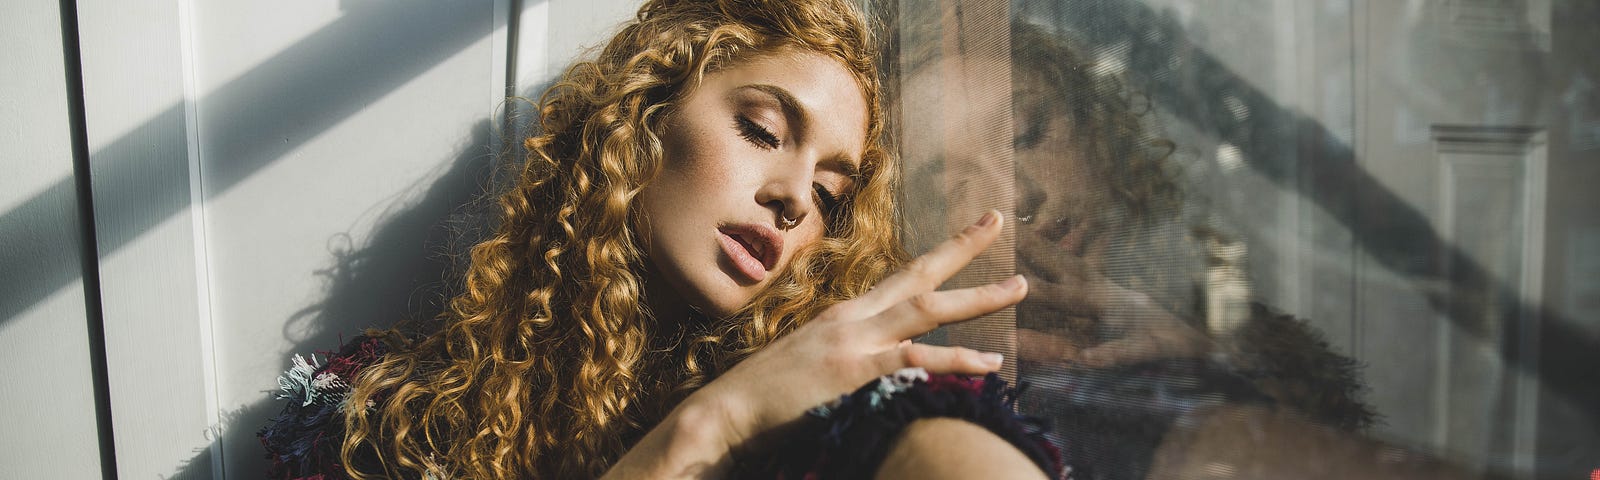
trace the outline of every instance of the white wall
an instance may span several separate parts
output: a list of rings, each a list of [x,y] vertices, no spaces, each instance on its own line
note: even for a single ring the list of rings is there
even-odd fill
[[[82,280],[82,232],[77,222],[79,204],[73,181],[73,158],[61,16],[55,1],[26,0],[8,3],[0,22],[0,64],[8,68],[0,87],[0,211],[0,283],[0,377],[6,382],[0,389],[0,423],[8,431],[0,436],[0,462],[9,478],[92,478],[101,474],[90,349],[88,308]]]
[[[482,193],[502,135],[503,96],[509,90],[531,97],[584,48],[601,42],[636,10],[636,0],[482,0],[471,2],[332,0],[284,3],[195,2],[188,0],[87,0],[77,4],[84,88],[84,119],[70,118],[58,4],[32,1],[5,9],[0,60],[19,66],[0,85],[0,136],[5,175],[0,175],[5,294],[0,295],[0,360],[7,383],[0,464],[18,478],[90,478],[100,475],[98,432],[112,432],[119,478],[259,478],[265,465],[255,431],[282,406],[269,398],[291,354],[333,349],[362,330],[428,314],[440,298],[455,234],[475,218],[465,206]],[[70,135],[74,120],[84,129],[90,168],[100,290],[84,293],[79,216]],[[88,297],[103,302],[110,423],[96,424]]]

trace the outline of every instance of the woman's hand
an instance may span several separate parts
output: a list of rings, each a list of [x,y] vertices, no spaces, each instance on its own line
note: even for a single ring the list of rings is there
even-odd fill
[[[751,356],[688,398],[618,463],[607,476],[713,477],[727,462],[731,450],[760,434],[798,419],[808,409],[850,391],[871,380],[905,367],[922,367],[932,373],[983,374],[1000,368],[1002,356],[963,348],[926,345],[905,342],[940,326],[963,321],[1013,305],[1025,298],[1028,286],[1021,276],[984,286],[944,291],[934,291],[992,243],[1001,232],[1002,214],[992,210],[976,223],[879,283],[863,296],[833,306],[813,320]]]
[[[715,399],[729,414],[730,443],[737,444],[761,432],[795,420],[808,409],[901,368],[921,367],[932,373],[979,375],[999,369],[1002,355],[965,349],[904,342],[943,325],[964,321],[1021,302],[1028,288],[1020,275],[998,283],[957,290],[934,291],[993,242],[1001,230],[1001,214],[991,211],[978,222],[886,279],[863,296],[833,306],[808,323],[735,366],[695,395]]]
[[[1067,362],[1093,368],[1109,367],[1163,358],[1199,357],[1210,351],[1213,344],[1206,334],[1165,309],[1145,294],[1124,287],[1104,275],[1104,261],[1109,235],[1100,234],[1096,221],[1080,220],[1058,239],[1047,231],[1018,233],[1018,265],[1032,287],[1027,298],[1019,308],[1020,315],[1047,319],[1059,327],[1046,331],[1018,328],[1019,356],[1026,360],[1047,363]],[[1094,344],[1100,334],[1114,335],[1111,339]]]

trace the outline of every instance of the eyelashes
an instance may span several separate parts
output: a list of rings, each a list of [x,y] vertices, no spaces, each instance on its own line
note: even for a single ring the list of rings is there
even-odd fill
[[[1044,139],[1045,129],[1043,121],[1035,121],[1029,120],[1021,134],[1016,136],[1013,143],[1013,148],[1018,149],[1031,149],[1039,146]]]
[[[781,145],[781,140],[769,130],[746,117],[738,114],[735,118],[735,126],[742,138],[759,147],[770,150],[779,148]]]
[[[1040,108],[1033,108],[1026,111],[1022,130],[1013,140],[1013,149],[1028,150],[1040,146],[1046,138],[1046,128],[1049,121],[1046,113]]]
[[[735,127],[740,137],[759,148],[766,150],[775,150],[782,146],[782,140],[771,131],[743,115],[735,115]],[[844,202],[840,195],[830,191],[821,184],[814,184],[813,189],[815,202],[827,220],[831,224],[837,221]]]
[[[843,201],[838,196],[828,190],[820,184],[815,184],[813,189],[815,193],[816,200],[825,217],[831,220],[836,218]]]

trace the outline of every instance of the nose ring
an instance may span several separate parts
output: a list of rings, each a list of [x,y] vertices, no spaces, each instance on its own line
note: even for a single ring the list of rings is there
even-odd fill
[[[786,230],[792,229],[799,224],[799,219],[791,219],[785,216],[781,216],[781,229]]]

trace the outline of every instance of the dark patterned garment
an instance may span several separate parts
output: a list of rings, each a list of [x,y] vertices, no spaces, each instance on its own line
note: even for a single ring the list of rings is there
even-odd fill
[[[1169,358],[1104,369],[1022,363],[1023,377],[1041,388],[1010,387],[996,375],[979,378],[927,374],[916,368],[885,376],[808,413],[797,426],[758,454],[736,455],[735,478],[795,479],[871,478],[900,432],[917,419],[943,417],[964,419],[989,430],[1017,448],[1050,477],[1089,480],[1139,479],[1147,474],[1153,453],[1170,430],[1181,427],[1190,414],[1221,405],[1255,405],[1293,409],[1320,424],[1357,434],[1376,421],[1374,413],[1360,398],[1363,389],[1356,362],[1336,353],[1303,321],[1256,306],[1251,320],[1222,345],[1221,352],[1204,358]],[[347,478],[338,454],[344,434],[343,415],[352,379],[365,367],[377,361],[393,346],[375,338],[360,337],[323,359],[295,357],[294,366],[279,379],[285,409],[258,433],[272,463],[269,479],[335,480]],[[1028,411],[1042,417],[1018,415],[1019,397]],[[357,456],[363,464],[374,459]]]
[[[741,478],[813,479],[870,477],[883,460],[898,433],[916,419],[940,417],[961,418],[987,428],[1022,451],[1042,470],[1053,473],[1061,470],[1058,450],[1045,439],[1042,422],[1015,414],[1014,406],[1019,392],[993,374],[981,379],[944,375],[930,376],[920,369],[909,369],[874,381],[832,403],[812,409],[798,433],[784,441],[784,448],[759,460],[742,462],[733,476]],[[286,402],[284,409],[257,433],[271,460],[268,478],[298,480],[333,480],[348,479],[339,452],[344,435],[343,413],[350,393],[350,382],[364,368],[379,360],[389,347],[377,338],[359,337],[336,353],[324,353],[324,363],[319,364],[315,354],[309,359],[296,355],[293,367],[281,377],[278,398]]]
[[[344,435],[344,413],[352,382],[361,370],[379,360],[388,350],[388,345],[378,338],[358,337],[336,353],[323,352],[325,363],[319,364],[315,353],[308,359],[296,354],[293,367],[279,378],[280,391],[276,398],[286,401],[285,408],[257,433],[271,461],[267,478],[301,480],[339,480],[348,478],[340,458],[340,450]]]

